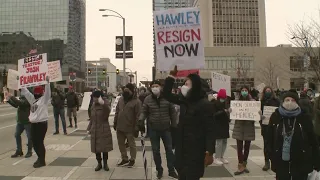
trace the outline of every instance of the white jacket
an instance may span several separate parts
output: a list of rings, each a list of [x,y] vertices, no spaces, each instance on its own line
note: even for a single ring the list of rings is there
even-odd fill
[[[21,94],[24,95],[27,100],[30,104],[31,105],[29,119],[31,123],[36,123],[41,122],[48,121],[49,117],[48,112],[48,106],[50,102],[51,89],[50,88],[50,83],[49,83],[45,85],[45,91],[42,97],[41,97],[37,100],[35,99],[33,94],[26,88],[22,88],[21,90]]]

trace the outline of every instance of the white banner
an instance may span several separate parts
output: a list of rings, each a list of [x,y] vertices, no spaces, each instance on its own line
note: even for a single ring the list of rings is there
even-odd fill
[[[161,71],[166,71],[174,69],[174,66],[177,64],[178,70],[201,69],[205,67],[204,48],[201,31],[201,23],[200,12],[199,8],[175,8],[177,9],[172,9],[157,11],[154,12],[154,23],[155,39],[157,58],[157,69]]]
[[[116,107],[121,96],[117,96],[114,102],[113,102],[110,115],[115,115],[116,109]]]
[[[62,75],[60,63],[60,60],[55,61],[49,62],[48,63],[48,73],[50,78],[50,82],[53,82],[62,81]]]
[[[19,79],[19,83],[18,85],[19,89],[26,87],[32,87],[40,85],[47,84],[46,80],[46,76],[48,75],[47,54],[45,53],[41,54],[23,58],[18,60],[18,71],[20,75]]]
[[[212,90],[216,91],[218,92],[221,88],[226,89],[227,96],[231,97],[231,77],[226,75],[214,72],[212,72],[211,78],[212,86]]]
[[[20,76],[19,72],[11,69],[8,70],[7,83],[7,87],[10,89],[14,90],[18,90],[19,88],[18,86],[19,82],[18,77]]]
[[[230,119],[237,120],[244,120],[255,121],[259,121],[261,118],[259,111],[261,111],[261,102],[259,101],[231,101],[230,105],[231,111],[230,115]]]
[[[262,124],[267,125],[269,124],[270,118],[273,112],[275,112],[275,110],[279,107],[269,106],[264,106],[263,111],[263,116],[266,118],[262,119]]]

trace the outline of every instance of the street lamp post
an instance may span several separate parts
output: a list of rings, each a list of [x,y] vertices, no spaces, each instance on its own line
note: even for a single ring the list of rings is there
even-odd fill
[[[126,47],[125,30],[125,18],[119,13],[113,10],[109,9],[99,9],[99,11],[109,11],[114,13],[118,15],[101,15],[104,17],[110,17],[108,16],[116,17],[122,19],[123,23],[123,43],[122,41],[123,47],[123,67],[124,85],[127,83],[125,68],[126,70]]]

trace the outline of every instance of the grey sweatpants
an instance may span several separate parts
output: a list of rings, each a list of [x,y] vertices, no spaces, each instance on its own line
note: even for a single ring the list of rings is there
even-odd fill
[[[224,154],[226,150],[227,144],[227,139],[217,139],[216,142],[216,153],[215,158],[223,158]]]

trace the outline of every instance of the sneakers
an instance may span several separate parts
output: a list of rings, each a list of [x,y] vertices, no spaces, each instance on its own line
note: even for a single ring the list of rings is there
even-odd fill
[[[220,158],[216,158],[214,161],[215,164],[218,165],[223,165],[224,164],[221,160]]]
[[[229,161],[223,158],[220,159],[223,164],[228,164],[229,162]]]
[[[158,171],[157,174],[157,179],[161,179],[163,176],[163,171]]]
[[[127,160],[122,160],[121,162],[116,165],[119,166],[123,166],[129,163],[129,161]]]
[[[129,160],[129,162],[126,166],[126,167],[131,168],[134,166],[135,162],[135,160]]]
[[[178,176],[176,172],[174,171],[170,172],[169,173],[169,177],[176,179],[178,179]]]

